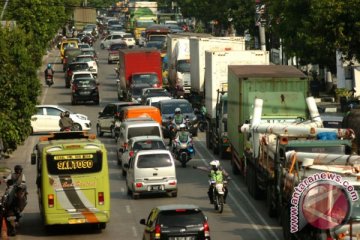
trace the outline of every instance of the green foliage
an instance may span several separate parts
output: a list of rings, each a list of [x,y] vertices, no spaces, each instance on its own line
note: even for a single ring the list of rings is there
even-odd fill
[[[3,68],[0,68],[0,83],[2,87],[0,90],[0,137],[4,139],[5,148],[16,149],[17,145],[24,141],[31,131],[30,117],[34,114],[36,101],[40,93],[40,84],[36,72],[37,68],[31,57],[31,53],[32,49],[28,48],[27,42],[29,41],[28,36],[20,29],[9,30],[0,28],[0,63]]]
[[[17,27],[13,29],[4,29],[0,28],[0,63],[2,67],[0,70],[0,82],[1,86],[0,93],[0,138],[2,138],[6,149],[13,150],[27,138],[31,132],[31,127],[30,118],[36,111],[35,106],[40,95],[41,91],[40,81],[37,77],[37,71],[41,65],[43,56],[49,43],[61,27],[64,25],[71,15],[74,7],[80,5],[81,0],[11,0],[6,10],[4,19],[16,21]]]
[[[241,0],[178,0],[177,3],[181,7],[182,13],[184,17],[194,17],[202,22],[207,23],[213,20],[217,20],[220,26],[225,29],[229,27],[231,21],[234,25],[236,30],[241,34],[246,30],[250,30],[250,33],[253,33],[255,28],[254,20],[255,8],[255,1]]]
[[[328,67],[334,72],[336,66],[335,59],[335,51],[338,49],[344,53],[346,59],[350,60],[357,56],[359,60],[360,52],[360,18],[360,14],[358,10],[358,0],[329,0],[315,1],[293,0],[289,1],[277,0],[268,0],[267,8],[270,21],[269,27],[283,39],[284,50],[288,56],[296,56],[301,59],[302,64],[313,63]]]

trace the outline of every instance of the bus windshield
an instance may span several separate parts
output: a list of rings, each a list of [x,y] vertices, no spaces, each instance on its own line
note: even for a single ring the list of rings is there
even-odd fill
[[[101,171],[102,167],[102,154],[100,151],[96,153],[77,154],[57,155],[47,154],[47,162],[48,170],[49,174],[55,175],[70,174],[84,174],[93,173]]]

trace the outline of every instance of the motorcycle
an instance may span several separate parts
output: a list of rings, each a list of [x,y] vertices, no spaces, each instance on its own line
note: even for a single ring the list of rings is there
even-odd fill
[[[198,123],[198,127],[201,132],[203,132],[207,130],[208,124],[206,120],[206,118],[204,114],[200,111],[198,109],[194,109],[194,111],[196,115],[198,120],[199,120]]]
[[[213,193],[213,199],[214,209],[221,213],[223,212],[224,203],[224,199],[225,189],[227,185],[228,182],[225,180],[221,183],[216,183],[214,180],[210,180],[210,184],[212,185]]]
[[[194,154],[195,154],[195,150],[193,146],[192,138],[191,137],[189,133],[188,136],[186,138],[178,137],[173,140],[174,141],[173,146],[173,151],[175,155],[175,158],[181,162],[182,167],[186,168],[186,163],[190,160],[191,160]]]
[[[47,75],[45,80],[47,85],[49,86],[47,87],[51,87],[54,83],[53,79],[53,75],[48,75],[50,74]]]
[[[14,236],[16,235],[16,227],[22,215],[24,209],[27,204],[27,192],[25,184],[13,184],[13,180],[6,180],[7,187],[2,198],[1,196],[0,205],[0,210],[1,228],[5,227],[3,223],[6,223],[7,232],[6,233],[7,235]],[[1,229],[2,235],[5,234],[3,229]]]

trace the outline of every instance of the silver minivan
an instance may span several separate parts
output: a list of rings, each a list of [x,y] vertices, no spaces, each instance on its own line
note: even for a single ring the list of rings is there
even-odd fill
[[[148,118],[132,118],[128,120],[130,121],[123,121],[120,126],[119,135],[117,143],[117,150],[118,148],[117,155],[118,159],[121,159],[123,153],[127,146],[129,139],[133,137],[144,136],[158,136],[162,138],[163,140],[163,136],[161,127],[159,123],[155,121]]]
[[[146,150],[136,152],[134,156],[130,158],[129,163],[124,165],[127,170],[126,181],[128,194],[132,194],[133,199],[139,198],[140,194],[153,193],[168,193],[173,197],[177,197],[177,182],[175,164],[171,152],[168,150]]]

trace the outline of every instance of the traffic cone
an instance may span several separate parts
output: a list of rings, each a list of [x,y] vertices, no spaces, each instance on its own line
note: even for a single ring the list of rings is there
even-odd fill
[[[5,219],[3,216],[2,220],[1,229],[1,239],[6,240],[10,239],[8,238],[7,229],[7,224]]]

